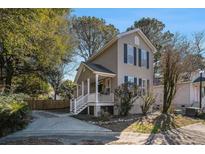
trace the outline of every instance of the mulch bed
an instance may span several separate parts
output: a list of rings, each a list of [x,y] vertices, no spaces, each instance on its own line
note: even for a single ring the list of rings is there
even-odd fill
[[[101,118],[97,118],[93,116],[80,114],[78,115],[72,116],[75,118],[85,121],[89,123],[103,127],[111,130],[115,132],[120,132],[122,131],[134,122],[141,118],[142,116],[141,114],[133,115],[129,115],[125,117],[117,116],[110,117],[109,120],[103,121]]]

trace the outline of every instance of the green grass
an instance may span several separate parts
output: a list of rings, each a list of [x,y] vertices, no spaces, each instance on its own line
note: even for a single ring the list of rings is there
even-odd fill
[[[169,130],[178,128],[189,125],[201,122],[203,122],[202,120],[191,118],[179,115],[178,116],[168,115],[164,115],[162,114],[151,120],[149,119],[148,121],[145,117],[142,121],[142,119],[135,122],[126,128],[126,131],[132,132],[147,133],[156,133],[163,132]]]

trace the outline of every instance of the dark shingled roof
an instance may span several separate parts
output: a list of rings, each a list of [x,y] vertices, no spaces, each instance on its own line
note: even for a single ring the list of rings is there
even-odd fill
[[[105,73],[107,73],[116,74],[113,72],[101,65],[87,62],[83,62],[86,66],[87,64],[87,66],[95,71]]]
[[[199,77],[193,81],[193,83],[200,82],[200,77]],[[202,77],[202,81],[205,81],[205,77]]]

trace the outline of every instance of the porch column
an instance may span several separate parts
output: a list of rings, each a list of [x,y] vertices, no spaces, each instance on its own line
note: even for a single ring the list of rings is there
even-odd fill
[[[109,82],[110,93],[112,93],[111,89],[112,87],[111,88],[112,84],[112,77],[111,79],[110,77]]]
[[[90,79],[88,77],[87,82],[87,94],[90,94]]]
[[[98,77],[99,77],[97,73],[95,77],[96,91],[96,96],[95,97],[96,103],[94,107],[94,116],[97,116],[95,117],[99,116],[100,108],[100,107],[98,103],[99,99],[98,101]]]
[[[98,75],[97,73],[95,77],[96,81],[95,80],[96,88],[96,98],[95,96],[96,100],[96,104],[98,104]]]
[[[82,81],[82,96],[84,96],[84,81]]]

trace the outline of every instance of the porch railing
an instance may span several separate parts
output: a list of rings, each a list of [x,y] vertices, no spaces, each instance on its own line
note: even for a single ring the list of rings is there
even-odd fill
[[[98,98],[99,102],[114,102],[114,94],[112,93],[108,95],[100,94],[98,94]]]
[[[98,102],[114,102],[114,94],[112,93],[108,95],[106,95],[98,93]],[[93,93],[89,94],[88,98],[88,102],[96,102],[96,93]]]
[[[75,113],[73,114],[77,114],[79,113],[87,107],[89,103],[95,103],[96,101],[96,93],[90,93],[92,94],[87,94],[83,96],[81,96],[75,99],[70,102],[70,112]],[[112,93],[108,95],[100,94],[98,94],[98,102],[101,103],[105,103],[114,102],[114,94]]]

